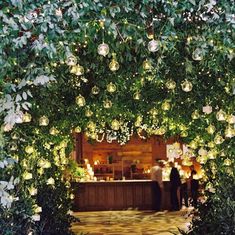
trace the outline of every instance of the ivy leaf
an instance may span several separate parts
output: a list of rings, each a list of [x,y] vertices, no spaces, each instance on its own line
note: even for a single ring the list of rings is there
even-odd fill
[[[18,95],[17,93],[15,101],[18,103],[18,102],[22,100],[22,98],[19,93]]]
[[[190,3],[195,6],[196,4],[195,0],[189,0]]]
[[[26,100],[27,100],[27,94],[28,93],[24,92],[22,94],[23,99]]]
[[[169,18],[170,23],[174,26],[174,18]]]

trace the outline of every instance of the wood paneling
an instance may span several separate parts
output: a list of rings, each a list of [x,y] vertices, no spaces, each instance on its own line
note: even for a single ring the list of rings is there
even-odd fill
[[[74,210],[84,211],[107,210],[119,210],[131,208],[136,208],[142,210],[149,210],[153,209],[153,200],[157,200],[157,196],[152,194],[152,181],[122,181],[124,182],[117,181],[112,182],[84,182],[78,184],[78,189],[75,193],[75,197]],[[162,203],[162,209],[169,209],[169,184],[166,182],[164,182],[165,189],[163,194],[164,200]]]

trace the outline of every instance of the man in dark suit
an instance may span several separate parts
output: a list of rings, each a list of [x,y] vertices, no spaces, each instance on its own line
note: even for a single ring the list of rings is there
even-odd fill
[[[178,194],[178,190],[181,184],[181,182],[179,172],[176,167],[175,168],[174,162],[170,162],[170,166],[172,167],[170,175],[170,188],[171,204],[171,208],[173,211],[177,211],[180,210]]]

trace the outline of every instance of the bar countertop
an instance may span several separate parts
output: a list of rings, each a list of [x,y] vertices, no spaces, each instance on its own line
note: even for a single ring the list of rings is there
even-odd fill
[[[130,183],[134,182],[132,183],[145,182],[152,182],[152,180],[148,180],[144,179],[143,180],[139,179],[141,180],[113,180],[107,181],[103,180],[97,181],[91,181],[93,180],[89,181],[82,181],[76,182],[80,184],[81,183],[128,183],[132,182]]]

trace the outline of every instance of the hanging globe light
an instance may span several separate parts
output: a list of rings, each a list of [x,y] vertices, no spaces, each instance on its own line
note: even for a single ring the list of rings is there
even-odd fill
[[[217,144],[218,145],[223,143],[224,141],[223,137],[221,135],[217,134],[216,135],[214,139],[215,144]]]
[[[73,130],[77,133],[81,133],[81,128],[82,127],[78,126]]]
[[[112,107],[112,102],[110,100],[106,99],[107,100],[103,101],[103,104],[104,108],[108,109]]]
[[[120,124],[118,120],[114,119],[113,121],[112,119],[111,126],[112,129],[117,131],[118,129],[119,131],[120,125]]]
[[[225,137],[231,138],[234,137],[235,133],[235,132],[231,125],[230,125],[226,128],[225,133]]]
[[[165,127],[161,127],[159,128],[155,131],[156,135],[164,135],[166,132],[166,128]]]
[[[190,92],[192,90],[193,86],[191,82],[187,80],[185,80],[185,81],[181,83],[182,90],[186,92]]]
[[[114,93],[116,90],[116,85],[111,82],[107,85],[107,91],[110,93]]]
[[[81,95],[80,95],[76,97],[76,102],[79,107],[81,107],[85,106],[86,102],[84,97]]]
[[[208,152],[207,157],[210,159],[215,159],[216,155],[217,155],[217,151],[213,149],[209,151]]]
[[[96,123],[92,122],[94,121],[89,121],[87,124],[87,128],[92,132],[94,132],[96,128]]]
[[[14,141],[15,140],[19,139],[20,135],[19,137],[19,133],[15,132],[13,132],[11,133],[11,137]]]
[[[211,142],[207,142],[209,143],[207,144],[209,148],[214,148],[215,147],[215,143],[213,141],[209,141]]]
[[[209,134],[213,134],[214,133],[216,129],[215,126],[211,125],[209,125],[206,129]]]
[[[148,50],[151,52],[156,52],[159,48],[159,42],[153,39],[154,40],[149,41],[148,46]]]
[[[76,70],[75,74],[78,76],[80,76],[84,74],[84,70],[83,66],[82,66],[78,64],[77,66],[76,64]]]
[[[90,134],[90,138],[94,140],[96,139],[98,135],[96,134],[98,133],[93,132],[91,133]]]
[[[201,61],[203,58],[203,51],[200,49],[198,48],[194,50],[192,54],[192,56],[193,60],[197,61]]]
[[[235,115],[234,115],[230,114],[232,115],[227,115],[226,120],[229,124],[234,124],[235,122]]]
[[[188,136],[188,132],[186,131],[182,131],[180,135],[182,136],[180,137],[187,137]]]
[[[69,66],[73,66],[77,64],[77,58],[73,55],[71,55],[67,57],[66,64]]]
[[[141,95],[138,91],[134,93],[133,98],[135,100],[140,100],[141,96]]]
[[[12,151],[16,151],[17,149],[18,148],[16,143],[12,142],[11,144],[10,142],[9,149]]]
[[[151,70],[152,68],[151,62],[149,60],[145,60],[143,63],[143,69],[146,70]]]
[[[197,110],[195,110],[192,114],[191,116],[193,120],[194,119],[195,121],[195,119],[199,119],[200,117],[199,111]]]
[[[57,130],[55,127],[51,127],[53,128],[50,128],[49,132],[51,135],[55,135],[59,134],[58,128]]]
[[[87,117],[91,117],[93,114],[93,112],[88,108],[85,112],[85,116]]]
[[[218,121],[222,121],[226,120],[226,114],[223,110],[219,110],[216,114],[216,118]]]
[[[108,44],[104,43],[103,43],[99,45],[98,48],[98,54],[104,56],[108,55],[109,51],[109,47]]]
[[[194,141],[192,141],[189,143],[189,147],[193,149],[196,149],[198,145],[197,145],[196,141],[192,140]]]
[[[198,152],[198,154],[202,156],[206,156],[208,154],[207,150],[203,149],[205,148],[200,148]]]
[[[32,154],[34,151],[34,147],[32,146],[28,146],[30,145],[26,146],[25,151],[27,154]]]
[[[226,166],[230,166],[232,163],[233,162],[229,159],[227,157],[224,161],[224,165]]]
[[[91,91],[93,95],[97,95],[100,91],[99,87],[95,86],[93,86],[91,90]]]
[[[42,126],[46,126],[49,124],[49,120],[48,117],[46,117],[45,115],[39,118],[39,125]]]
[[[26,113],[23,114],[23,122],[27,123],[31,121],[32,117],[31,114],[30,114],[26,112]]]
[[[109,64],[109,69],[114,72],[115,70],[116,72],[119,68],[120,67],[119,64],[116,59],[113,58]]]
[[[152,116],[156,116],[158,114],[158,110],[156,108],[152,108],[150,111],[150,113]]]
[[[75,74],[76,74],[77,70],[77,66],[75,65],[76,66],[72,66],[71,70],[70,68],[70,73]]]
[[[161,107],[162,107],[163,110],[166,111],[170,110],[171,106],[169,101],[164,101]]]
[[[169,79],[166,83],[166,88],[170,90],[172,90],[176,88],[176,82],[171,79]]]

